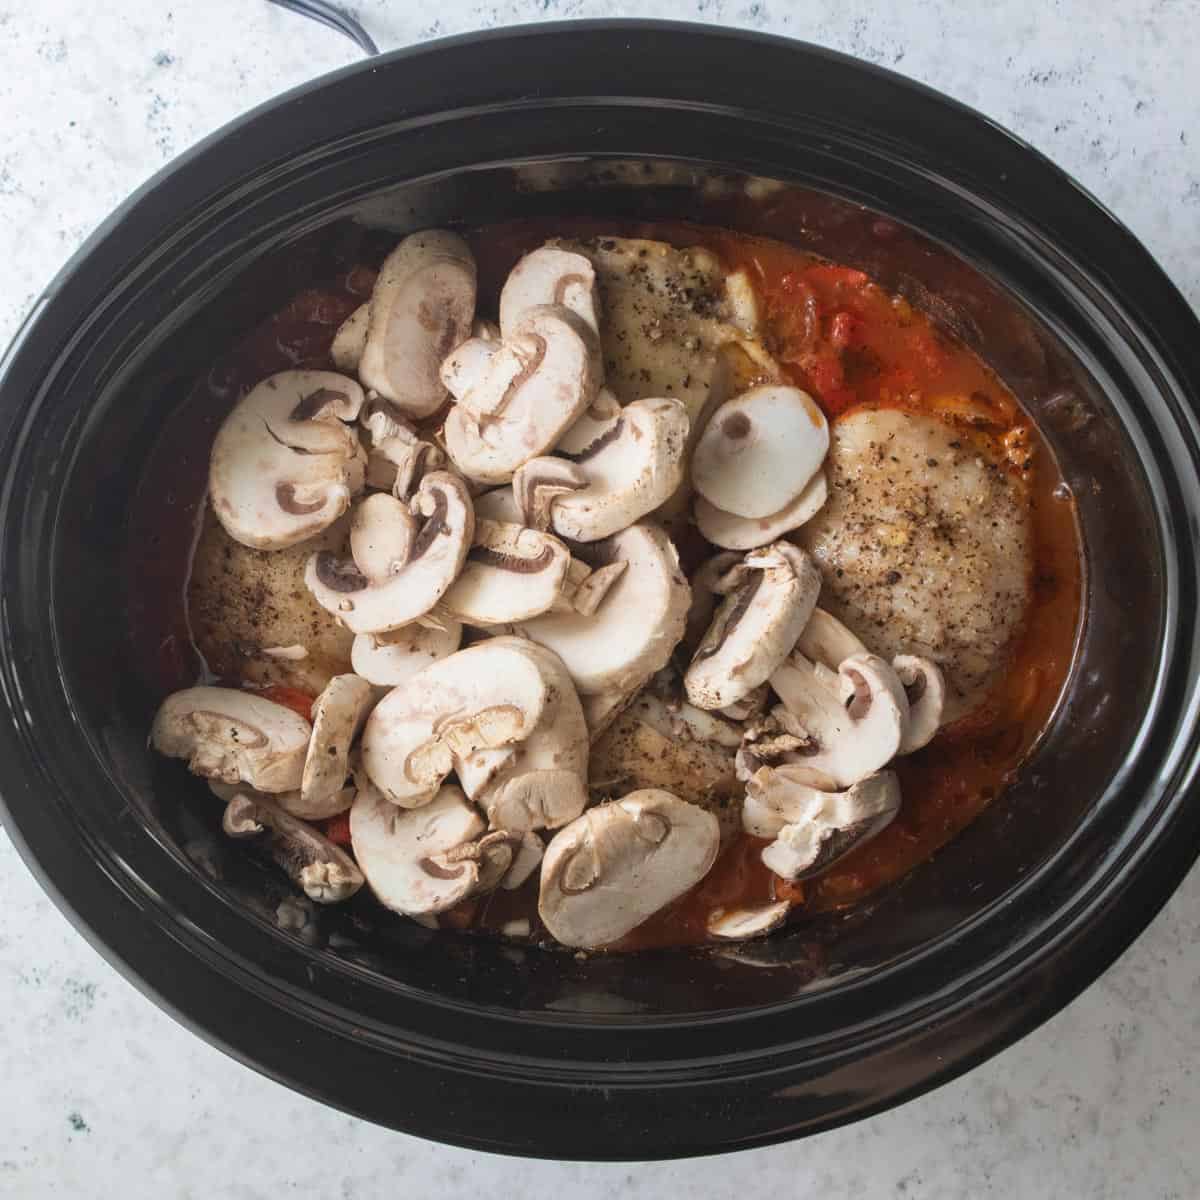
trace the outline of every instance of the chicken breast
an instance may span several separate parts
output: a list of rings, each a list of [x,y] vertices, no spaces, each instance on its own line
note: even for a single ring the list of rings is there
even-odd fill
[[[1007,466],[995,441],[930,416],[895,410],[857,409],[834,424],[828,464],[830,493],[825,509],[801,530],[798,538],[822,566],[822,605],[848,625],[874,652],[888,659],[901,652],[929,656],[943,668],[948,686],[945,720],[955,720],[978,706],[999,674],[1025,621],[1031,596],[1032,542],[1028,488]]]
[[[230,538],[208,509],[194,557],[188,592],[188,618],[194,642],[213,673],[223,679],[240,679],[264,685],[283,684],[318,694],[334,675],[350,672],[353,636],[317,603],[303,581],[309,555],[324,548],[342,553],[347,540],[348,518],[341,519],[318,537],[284,550],[262,551],[243,546]]]

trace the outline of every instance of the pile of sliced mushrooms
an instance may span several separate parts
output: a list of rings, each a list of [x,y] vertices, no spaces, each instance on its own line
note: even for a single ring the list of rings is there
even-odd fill
[[[228,415],[212,446],[209,501],[227,535],[244,546],[277,551],[316,538],[349,513],[346,552],[321,549],[308,558],[303,579],[321,609],[354,635],[350,671],[331,678],[305,718],[256,692],[205,685],[170,695],[155,718],[151,744],[205,778],[225,805],[224,833],[260,846],[313,902],[344,902],[366,883],[383,906],[426,924],[473,895],[519,887],[540,868],[539,916],[548,936],[571,948],[608,947],[703,880],[736,827],[767,840],[762,862],[784,881],[808,880],[886,827],[902,802],[891,760],[927,744],[940,724],[945,685],[933,662],[907,654],[885,662],[818,604],[822,578],[813,558],[787,538],[825,504],[829,427],[816,403],[781,377],[756,335],[755,297],[744,276],[715,272],[710,257],[646,242],[550,243],[524,256],[506,279],[495,325],[476,314],[476,268],[466,242],[451,232],[410,235],[384,262],[370,300],[339,329],[331,352],[338,371],[288,370],[259,382]],[[649,734],[727,765],[739,791],[732,827],[702,782],[665,789],[635,767],[589,773],[590,748],[619,724],[627,745]],[[644,349],[686,359],[677,396],[632,394],[655,374],[605,352],[605,282],[644,288]],[[715,910],[707,920],[713,938],[755,937],[784,921],[787,899],[760,908]],[[653,310],[653,302],[692,304],[654,281],[681,264],[720,286],[709,309]],[[687,581],[672,537],[691,520],[714,550]],[[327,839],[313,823],[348,812],[352,856]],[[734,392],[720,355],[735,350],[752,384]],[[645,784],[614,794],[612,774]],[[270,651],[303,658],[301,645]]]

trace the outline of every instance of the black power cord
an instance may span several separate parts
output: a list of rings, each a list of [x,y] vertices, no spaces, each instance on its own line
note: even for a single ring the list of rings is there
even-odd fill
[[[322,0],[268,0],[284,9],[314,20],[342,34],[352,40],[369,56],[374,56],[380,53],[377,45],[361,24],[354,18],[335,5]]]

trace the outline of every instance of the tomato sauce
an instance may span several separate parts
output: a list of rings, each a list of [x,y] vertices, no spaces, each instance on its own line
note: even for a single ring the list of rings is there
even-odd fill
[[[562,219],[512,222],[468,235],[479,266],[481,311],[494,313],[504,276],[520,256],[552,236],[583,237],[618,234],[707,247],[731,269],[745,268],[754,282],[765,317],[767,345],[791,381],[814,395],[831,421],[856,405],[894,406],[932,413],[993,437],[1006,449],[1010,469],[1025,476],[1031,501],[1034,551],[1032,600],[1028,619],[1006,670],[979,711],[940,732],[927,747],[892,764],[900,778],[905,803],[890,828],[816,880],[793,885],[773,875],[759,860],[766,842],[746,835],[735,836],[704,881],[616,944],[619,950],[706,942],[708,917],[714,910],[790,900],[801,915],[850,906],[899,878],[940,849],[999,795],[1050,719],[1070,667],[1080,615],[1081,559],[1073,504],[1041,435],[991,370],[958,339],[903,297],[886,291],[857,269],[830,263],[784,243],[686,223]],[[194,521],[201,508],[211,434],[237,398],[267,374],[293,367],[330,367],[329,350],[337,325],[370,293],[382,249],[323,287],[309,287],[251,333],[197,384],[184,410],[192,416],[167,430],[151,461],[144,486],[184,498],[178,512]],[[188,656],[186,615],[181,606],[188,568],[188,547],[156,530],[134,543],[153,547],[139,567],[143,584],[133,618],[158,658],[148,673],[164,692],[195,682],[194,656]],[[538,939],[536,875],[520,889],[472,899],[441,918],[443,926],[499,933],[511,921],[527,918]],[[327,831],[341,843],[349,839],[345,819],[333,818]],[[309,698],[301,693],[279,699],[300,711]]]

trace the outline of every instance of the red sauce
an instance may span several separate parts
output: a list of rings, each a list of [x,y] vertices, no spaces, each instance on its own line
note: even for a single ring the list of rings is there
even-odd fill
[[[1075,517],[1054,461],[1041,437],[1004,386],[978,357],[902,297],[889,293],[854,268],[832,264],[784,243],[683,223],[635,223],[577,219],[510,223],[481,230],[469,237],[479,265],[481,311],[494,311],[503,279],[520,255],[552,236],[628,235],[708,247],[731,269],[747,268],[764,304],[768,345],[792,381],[814,394],[831,421],[857,404],[904,407],[980,427],[1008,448],[1012,468],[1028,479],[1034,532],[1033,597],[1027,623],[1006,671],[978,712],[942,731],[924,750],[895,762],[905,800],[900,814],[887,831],[803,887],[778,879],[760,863],[763,841],[740,834],[724,851],[706,880],[623,939],[616,948],[633,949],[704,942],[708,915],[717,909],[790,899],[802,913],[852,906],[933,855],[1000,793],[1050,718],[1069,670],[1080,612],[1081,566]],[[370,263],[351,270],[326,287],[308,288],[246,338],[195,387],[179,423],[168,429],[150,464],[144,486],[177,498],[181,513],[193,521],[202,503],[208,448],[216,427],[237,398],[265,375],[294,366],[326,367],[335,328],[369,292],[376,272]],[[182,606],[190,548],[151,530],[133,620],[159,654],[151,675],[164,693],[195,680]],[[536,877],[520,889],[470,900],[442,917],[442,925],[498,932],[513,919],[527,918],[538,936]],[[342,841],[346,832],[335,818],[328,830]],[[306,696],[279,699],[300,711]]]

